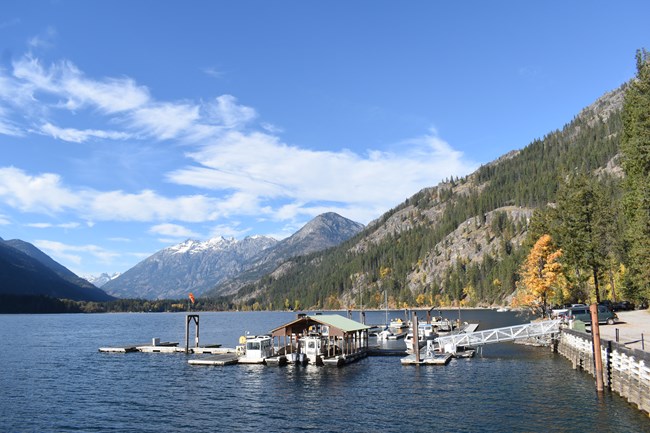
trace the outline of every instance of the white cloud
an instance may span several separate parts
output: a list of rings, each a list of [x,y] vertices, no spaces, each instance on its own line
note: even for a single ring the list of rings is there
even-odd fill
[[[219,237],[229,238],[231,237],[235,238],[239,238],[247,234],[251,229],[238,229],[240,223],[234,223],[231,225],[218,225],[213,227],[210,231],[210,238]]]
[[[34,36],[28,39],[27,44],[32,48],[49,48],[53,46],[52,40],[56,37],[57,34],[56,29],[50,26],[45,30],[42,34]]]
[[[149,230],[150,233],[177,238],[199,238],[200,235],[187,228],[176,224],[167,223],[163,224],[159,224],[151,227]]]
[[[123,237],[111,237],[107,239],[115,242],[131,242],[131,239]]]
[[[237,104],[237,99],[231,95],[223,95],[216,98],[216,105],[208,106],[209,120],[215,120],[227,128],[237,128],[249,122],[258,116],[253,108]]]
[[[191,128],[199,118],[199,105],[163,103],[154,105],[143,107],[133,112],[132,117],[133,126],[144,130],[144,132],[157,138],[163,140],[175,138]]]
[[[25,226],[33,228],[55,228],[72,229],[77,228],[81,225],[80,224],[76,222],[72,222],[68,223],[55,224],[49,223],[31,223],[25,224]]]
[[[214,67],[207,67],[202,69],[203,73],[210,76],[215,78],[219,78],[223,77],[224,73],[216,68]]]
[[[124,140],[130,138],[130,134],[122,132],[114,131],[90,130],[92,129],[81,130],[70,128],[60,128],[50,123],[46,123],[41,127],[41,131],[45,134],[64,141],[79,143],[84,142],[91,138],[96,138],[118,140]]]
[[[164,221],[175,221],[195,222],[212,221],[228,211],[236,204],[246,199],[235,195],[232,199],[219,200],[202,195],[189,195],[174,197],[166,197],[148,189],[137,193],[126,193],[122,191],[97,191],[89,189],[74,189],[64,186],[59,175],[46,173],[35,176],[30,176],[22,170],[12,167],[0,168],[0,202],[24,212],[44,213],[49,215],[69,211],[90,221],[139,221],[143,222]],[[250,204],[245,204],[250,209]]]
[[[0,214],[0,225],[7,225],[11,224],[10,220],[4,215]]]
[[[86,79],[78,68],[70,62],[64,61],[53,65],[48,69],[44,68],[36,58],[28,55],[13,63],[13,75],[21,82],[15,84],[28,87],[32,92],[32,97],[37,99],[39,91],[65,99],[59,105],[71,110],[79,109],[84,107],[97,108],[106,113],[115,113],[135,109],[149,102],[149,92],[145,87],[136,85],[133,79],[125,78],[120,79],[110,78],[102,81]]]
[[[44,251],[58,260],[73,263],[78,266],[82,263],[83,257],[85,255],[91,256],[102,263],[107,264],[111,263],[114,259],[119,258],[119,253],[113,252],[92,244],[88,245],[69,245],[57,241],[41,240],[34,241],[35,246]]]
[[[45,134],[61,140],[80,143],[93,138],[99,139],[122,140],[128,138],[143,140],[153,138],[159,140],[181,139],[185,142],[193,143],[223,134],[226,130],[242,128],[258,116],[253,108],[239,104],[233,95],[221,95],[208,103],[156,101],[150,95],[148,88],[127,77],[95,79],[89,78],[70,61],[62,61],[46,65],[30,53],[13,62],[10,76],[0,69],[0,100],[15,110],[10,113],[0,107],[0,134],[17,136],[35,133]],[[57,127],[52,117],[59,112],[73,113],[71,121],[84,117],[75,114],[87,110],[92,117],[113,125],[120,125],[125,129],[116,131],[111,128],[92,129],[73,126],[66,128]],[[34,131],[32,124],[43,125]],[[267,124],[269,130],[275,129]]]
[[[234,95],[221,95],[208,103],[155,101],[150,95],[148,89],[129,78],[88,79],[72,62],[63,61],[46,66],[30,54],[14,62],[12,76],[0,72],[0,135],[43,134],[65,141],[80,143],[92,140],[174,140],[197,147],[184,155],[194,162],[167,173],[166,180],[176,184],[205,190],[205,194],[166,196],[152,190],[126,192],[117,190],[101,191],[63,185],[61,177],[53,172],[32,175],[13,167],[0,168],[0,201],[23,212],[58,213],[68,211],[88,221],[205,222],[237,215],[263,217],[270,220],[300,221],[328,210],[336,211],[358,221],[367,222],[424,187],[435,185],[441,178],[470,172],[475,166],[432,131],[424,136],[398,143],[390,150],[370,149],[362,154],[343,149],[336,151],[317,151],[286,144],[277,136],[282,130],[263,121],[257,130],[252,126],[258,115],[254,108],[239,104]],[[50,114],[58,110],[73,114],[86,109],[93,118],[94,125],[105,121],[111,128],[59,127]],[[68,123],[86,117],[71,115]]]
[[[0,168],[0,199],[10,206],[25,212],[36,212],[50,214],[72,208],[77,208],[82,205],[82,198],[62,185],[60,176],[51,173],[47,173],[36,176],[30,176],[20,169],[12,167]]]
[[[364,156],[345,150],[337,151],[314,151],[284,144],[277,137],[259,132],[246,133],[231,131],[196,151],[188,154],[197,164],[168,173],[169,180],[175,183],[219,191],[234,191],[232,197],[241,194],[254,201],[258,209],[269,205],[271,200],[282,199],[289,202],[273,210],[277,219],[287,219],[302,215],[314,216],[324,210],[336,208],[346,211],[346,215],[355,214],[359,221],[366,222],[425,187],[433,185],[446,176],[469,172],[474,166],[463,159],[463,154],[453,149],[433,131],[427,135],[399,143],[393,151],[369,151]]]

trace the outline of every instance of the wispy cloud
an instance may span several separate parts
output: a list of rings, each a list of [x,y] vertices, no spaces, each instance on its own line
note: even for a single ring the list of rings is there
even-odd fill
[[[45,240],[38,240],[34,242],[35,246],[57,259],[73,263],[78,266],[81,265],[84,255],[90,255],[100,262],[105,264],[109,264],[114,260],[119,257],[118,253],[110,251],[96,245],[70,245],[55,241]]]
[[[140,129],[148,135],[163,140],[171,139],[177,137],[183,132],[188,130],[199,118],[199,107],[195,105],[184,104],[163,103],[159,104],[146,106],[134,111],[132,115],[132,123],[136,128]]]
[[[72,229],[80,227],[80,223],[76,222],[65,223],[55,224],[44,222],[40,223],[31,223],[25,224],[25,226],[35,228],[55,228]]]
[[[424,187],[433,185],[446,176],[467,173],[476,166],[432,131],[396,144],[389,150],[369,149],[362,153],[345,150],[317,151],[285,143],[280,136],[282,130],[264,121],[258,123],[259,114],[254,108],[242,104],[232,95],[221,95],[207,101],[159,101],[152,96],[147,87],[128,77],[95,79],[87,76],[68,60],[45,65],[30,53],[14,62],[11,73],[0,72],[0,134],[39,134],[74,143],[105,140],[130,140],[134,141],[169,140],[188,146],[183,164],[162,175],[168,182],[201,192],[174,196],[147,189],[137,191],[101,190],[65,185],[61,175],[56,173],[31,174],[16,167],[0,167],[0,200],[19,211],[41,213],[50,215],[68,211],[87,221],[134,221],[169,224],[173,222],[194,223],[213,222],[232,217],[249,216],[291,223],[331,210],[361,222],[367,222]],[[183,233],[184,226],[159,226],[151,233],[167,236]],[[92,129],[74,124],[81,116],[73,115],[82,111],[93,119],[93,125],[111,125]],[[68,113],[70,127],[60,127],[52,113]],[[230,228],[233,233],[244,233],[248,228]]]
[[[198,238],[201,236],[193,231],[187,228],[176,224],[166,223],[164,224],[159,224],[151,227],[149,230],[150,233],[177,238]]]
[[[399,143],[394,151],[368,151],[365,156],[348,151],[314,151],[284,144],[278,137],[260,132],[247,133],[233,131],[187,155],[197,163],[168,173],[171,182],[217,191],[232,191],[258,203],[258,207],[270,206],[273,199],[282,199],[289,202],[272,211],[278,219],[292,218],[299,215],[313,216],[326,209],[337,208],[349,215],[351,213],[365,221],[424,187],[434,184],[441,178],[452,174],[468,172],[472,167],[464,158],[462,153],[454,150],[433,131],[429,134]]]
[[[206,67],[202,69],[203,73],[214,78],[221,78],[226,74],[220,70],[214,67]]]
[[[50,48],[54,45],[53,41],[57,35],[57,32],[55,28],[50,26],[45,29],[45,31],[38,35],[32,37],[28,39],[27,43],[30,48]]]
[[[230,225],[218,225],[213,227],[210,231],[210,238],[218,237],[220,236],[226,238],[232,237],[239,238],[247,234],[251,230],[247,229],[239,228],[239,223],[235,222]]]
[[[88,129],[82,130],[71,128],[60,128],[50,123],[47,123],[41,126],[41,130],[43,134],[52,136],[54,138],[69,142],[82,143],[92,138],[108,139],[115,140],[124,140],[130,138],[130,134],[124,132],[112,131],[94,130]]]

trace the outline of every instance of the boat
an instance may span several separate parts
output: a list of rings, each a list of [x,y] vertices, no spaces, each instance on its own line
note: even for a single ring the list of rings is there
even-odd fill
[[[408,323],[399,318],[395,319],[392,319],[389,323],[388,327],[395,332],[396,331],[401,331],[406,329],[409,327]]]
[[[398,332],[396,332],[390,328],[387,328],[377,334],[377,340],[379,341],[394,340],[398,340],[406,337],[407,333],[402,329]]]
[[[327,339],[318,333],[311,333],[306,336],[300,338],[301,353],[305,355],[307,362],[316,365],[323,365],[323,360],[326,356]]]
[[[238,362],[245,364],[261,364],[265,363],[266,359],[274,356],[275,354],[272,337],[268,335],[255,336],[253,335],[247,335],[240,337],[239,342],[240,343],[236,348],[236,352],[238,356]]]
[[[424,346],[428,340],[434,340],[438,335],[433,325],[429,323],[419,323],[418,326],[418,340],[420,346]],[[413,331],[410,327],[409,330],[405,337],[405,341],[407,352],[411,352],[413,349]]]
[[[436,333],[440,334],[445,333],[449,333],[453,331],[458,327],[458,323],[453,321],[449,319],[439,316],[435,317],[431,320],[431,324]]]

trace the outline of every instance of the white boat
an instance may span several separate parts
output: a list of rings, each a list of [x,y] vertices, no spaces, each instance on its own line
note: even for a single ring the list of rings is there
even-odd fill
[[[398,332],[396,332],[390,328],[387,328],[377,334],[377,341],[396,340],[401,339],[406,337],[407,333],[402,329]]]
[[[438,335],[433,325],[429,323],[419,323],[418,326],[418,340],[421,346],[425,345],[426,341],[435,339]],[[412,351],[413,337],[413,331],[410,327],[409,330],[405,337],[405,341],[406,347],[408,352]]]
[[[300,339],[300,352],[305,355],[307,359],[307,362],[316,365],[323,365],[323,359],[326,354],[326,349],[327,341],[321,334],[310,334],[301,338]]]
[[[441,317],[436,317],[432,319],[431,324],[434,329],[436,333],[448,333],[453,331],[456,327],[456,323],[449,319]]]
[[[239,341],[240,345],[235,349],[239,357],[237,362],[247,364],[264,364],[266,359],[274,356],[273,342],[272,337],[267,335],[257,336],[246,335],[241,337]]]
[[[397,318],[398,319],[393,319],[390,321],[388,326],[393,332],[398,331],[398,332],[407,329],[409,326],[407,322],[405,322],[401,319]]]

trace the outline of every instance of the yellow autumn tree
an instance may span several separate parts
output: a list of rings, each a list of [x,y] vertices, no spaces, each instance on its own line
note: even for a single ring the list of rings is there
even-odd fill
[[[557,289],[561,289],[558,284],[564,280],[562,265],[559,260],[562,255],[562,251],[554,247],[553,241],[550,235],[546,234],[540,237],[531,250],[525,261],[522,265],[520,272],[521,279],[518,283],[518,290],[512,305],[519,306],[526,306],[546,313],[548,302],[555,294]]]

